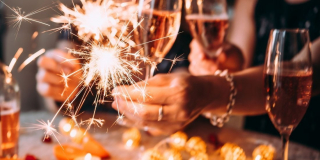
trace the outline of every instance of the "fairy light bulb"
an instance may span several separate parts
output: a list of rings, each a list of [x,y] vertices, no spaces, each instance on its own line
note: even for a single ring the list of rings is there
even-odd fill
[[[182,160],[182,156],[178,150],[174,149],[171,149],[164,152],[164,158],[168,160]]]
[[[184,148],[187,141],[188,137],[184,132],[178,131],[180,132],[177,132],[171,135],[170,138],[170,143],[171,147],[172,147],[179,150],[185,149]]]
[[[74,127],[74,123],[72,119],[68,118],[63,118],[59,123],[59,129],[60,133],[62,133],[66,135],[70,135],[70,133]]]
[[[244,150],[242,148],[235,144],[230,143],[226,143],[221,149],[221,157],[225,160],[246,160],[246,156]]]
[[[161,155],[162,154],[157,151],[158,150],[151,149],[146,151],[145,151],[142,156],[141,159],[142,160],[165,160],[165,158]]]
[[[87,154],[86,155],[84,159],[85,160],[91,160],[92,159],[92,155],[89,153]]]
[[[269,145],[259,145],[259,146],[255,148],[252,154],[253,159],[256,160],[272,160],[274,158],[275,152],[275,148],[273,146]]]
[[[127,130],[123,133],[122,137],[123,141],[125,144],[126,148],[134,148],[138,146],[139,146],[141,140],[141,136],[140,131],[136,128],[132,128]]]
[[[193,156],[188,160],[209,160],[209,158],[208,154],[204,153],[200,153],[198,154]]]
[[[200,153],[206,153],[206,143],[201,139],[203,138],[197,137],[191,137],[187,142],[185,147],[187,152],[189,152],[192,156],[196,155]]]

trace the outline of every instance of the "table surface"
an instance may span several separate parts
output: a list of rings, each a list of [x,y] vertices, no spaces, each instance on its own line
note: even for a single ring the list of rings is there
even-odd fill
[[[237,144],[243,148],[249,160],[251,159],[252,152],[254,148],[261,144],[272,144],[277,150],[276,159],[280,159],[281,155],[281,142],[280,138],[254,132],[224,128],[217,128],[202,120],[203,121],[196,121],[190,125],[185,131],[189,137],[194,136],[200,136],[207,142],[208,146],[209,159],[219,159],[219,158],[208,141],[209,134],[216,134],[222,143],[229,142]],[[153,137],[149,136],[142,132],[142,139],[141,146],[135,149],[130,150],[125,148],[121,140],[122,132],[126,130],[127,128],[118,125],[112,126],[112,123],[116,120],[116,115],[106,114],[99,114],[95,117],[105,119],[104,127],[100,128],[92,128],[90,131],[93,137],[97,139],[111,154],[112,160],[138,160],[144,150],[151,148],[166,137],[165,136]],[[53,114],[42,111],[40,112],[34,112],[22,113],[20,116],[21,127],[19,145],[19,156],[23,157],[27,154],[31,154],[42,160],[55,160],[53,153],[53,147],[59,144],[55,140],[50,144],[42,142],[43,135],[43,131],[37,131],[30,128],[34,124],[38,124],[37,120],[50,120],[53,116]],[[315,150],[296,143],[290,143],[289,152],[289,160],[320,160],[320,151]],[[62,144],[72,144],[71,140],[66,136],[60,134],[56,136]],[[55,126],[57,127],[59,122],[63,117],[59,115],[55,121]]]

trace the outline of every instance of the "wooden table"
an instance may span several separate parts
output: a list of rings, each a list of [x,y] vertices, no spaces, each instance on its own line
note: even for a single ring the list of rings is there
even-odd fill
[[[217,128],[210,125],[207,120],[198,120],[190,125],[186,130],[189,137],[194,136],[199,136],[208,142],[209,134],[217,134],[220,141],[223,142],[229,142],[236,143],[244,149],[249,160],[252,159],[251,157],[253,149],[260,144],[272,144],[277,149],[277,159],[280,159],[281,155],[281,143],[280,138],[258,133],[241,130],[230,129],[226,128]],[[124,145],[121,140],[122,132],[127,129],[127,128],[116,125],[111,127],[112,124],[117,116],[109,114],[98,114],[95,118],[102,118],[106,120],[103,128],[92,128],[90,132],[111,154],[113,160],[138,160],[143,151],[156,145],[160,141],[167,137],[163,136],[157,137],[151,137],[142,132],[142,143],[141,147],[131,150],[125,149]],[[20,117],[21,127],[19,146],[19,156],[23,157],[27,154],[31,154],[42,160],[55,160],[53,153],[53,147],[59,144],[54,140],[53,144],[42,143],[43,131],[36,131],[33,129],[27,128],[32,126],[32,124],[37,124],[37,120],[49,120],[53,117],[53,113],[43,112],[36,112],[22,113]],[[302,145],[294,143],[290,143],[289,152],[289,160],[320,160],[320,152]],[[219,159],[209,143],[207,143],[209,152],[210,159]],[[61,143],[71,143],[70,139],[63,135],[56,135]],[[56,127],[63,116],[58,116],[55,123]]]

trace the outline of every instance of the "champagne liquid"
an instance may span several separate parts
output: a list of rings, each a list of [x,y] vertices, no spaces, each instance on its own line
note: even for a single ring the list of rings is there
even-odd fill
[[[175,40],[179,30],[181,17],[181,11],[160,11],[154,10],[151,13],[150,10],[146,10],[141,13],[141,18],[138,19],[144,18],[139,28],[138,39],[140,44],[145,43],[144,47],[145,51],[145,55],[152,59],[151,60],[155,61],[160,60],[164,57],[171,48]]]
[[[308,107],[311,96],[312,80],[312,72],[292,73],[288,73],[284,72],[283,75],[278,75],[266,74],[265,77],[266,90],[267,94],[266,108],[268,112],[270,118],[274,125],[280,133],[289,133],[299,124],[305,113]]]
[[[194,38],[197,39],[202,46],[205,52],[206,51],[209,55],[214,55],[218,49],[222,46],[226,32],[227,29],[229,24],[228,21],[228,16],[226,15],[221,15],[217,16],[207,15],[192,14],[186,16],[186,19],[189,25],[190,30]]]
[[[19,130],[19,111],[18,109],[14,109],[10,107],[5,107],[7,106],[3,105],[1,107],[0,105],[1,121],[0,131],[1,147],[2,157],[12,157],[16,155],[17,153],[18,146]]]

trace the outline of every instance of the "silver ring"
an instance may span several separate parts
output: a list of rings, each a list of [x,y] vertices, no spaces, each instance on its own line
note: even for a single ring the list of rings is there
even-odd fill
[[[163,105],[161,105],[160,109],[159,107],[158,117],[158,121],[161,121],[163,117]]]

